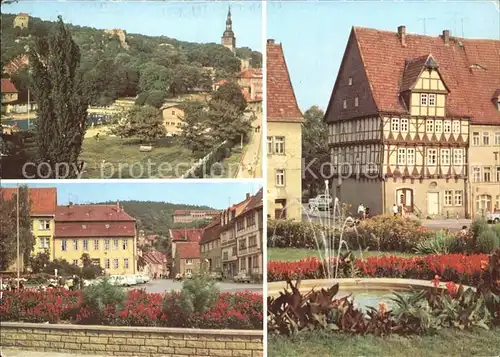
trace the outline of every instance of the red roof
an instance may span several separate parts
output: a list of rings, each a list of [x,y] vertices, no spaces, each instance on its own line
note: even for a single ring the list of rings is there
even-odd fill
[[[226,84],[229,83],[227,80],[223,79],[224,80],[221,80],[215,83],[216,86],[221,86]]]
[[[29,14],[27,13],[19,13],[18,16],[29,16]]]
[[[156,251],[149,251],[145,253],[144,252],[143,257],[146,262],[150,264],[166,264],[168,261],[167,256],[163,253]]]
[[[18,93],[18,91],[17,89],[10,79],[6,79],[5,78],[1,79],[1,93]]]
[[[249,69],[242,71],[238,76],[241,78],[251,79],[252,78],[262,78],[262,70],[260,69]]]
[[[179,259],[199,259],[200,257],[200,248],[198,243],[192,242],[187,242],[185,243],[178,243],[176,246],[176,254],[178,254]]]
[[[202,237],[204,229],[169,229],[170,233],[171,241],[174,242],[194,242],[199,243]]]
[[[57,199],[57,192],[56,188],[28,188],[29,196],[31,203],[31,215],[35,216],[40,215],[53,215],[56,213]],[[9,200],[13,198],[17,191],[17,188],[0,188],[4,199]]]
[[[20,69],[28,66],[29,64],[29,60],[28,55],[25,54],[18,56],[11,61],[6,65],[4,66],[3,71],[8,74],[11,75],[15,73]]]
[[[303,121],[303,116],[299,109],[293,89],[283,52],[282,44],[275,44],[274,40],[267,40],[267,121]]]
[[[57,206],[56,217],[56,222],[96,222],[101,221],[101,222],[124,221],[135,222],[136,220],[125,212],[118,204],[116,205],[83,205],[61,206]]]
[[[471,124],[500,124],[500,112],[491,99],[500,87],[500,41],[496,40],[456,38],[450,36],[448,46],[442,36],[437,37],[409,34],[405,35],[406,47],[401,42],[400,36],[396,32],[354,27],[351,33],[338,78],[342,76],[343,67],[351,67],[352,60],[345,62],[348,50],[359,51],[360,62],[364,69],[368,83],[359,84],[369,88],[368,92],[373,96],[374,105],[362,113],[356,112],[342,113],[340,102],[353,90],[337,80],[327,112],[332,111],[331,119],[339,118],[347,119],[362,115],[369,115],[384,112],[407,114],[408,110],[399,95],[414,78],[418,68],[408,68],[409,65],[421,66],[424,59],[431,55],[437,64],[439,72],[449,92],[446,102],[446,115],[452,117],[471,117]],[[405,74],[412,78],[404,78]],[[387,58],[382,55],[390,54]]]
[[[256,209],[263,207],[263,189],[261,188],[257,193],[256,195],[252,196],[250,201],[245,208],[246,209],[242,212],[243,214]]]
[[[205,227],[200,244],[203,243],[209,242],[215,240],[219,237],[220,227],[221,218],[220,215],[216,217],[215,217],[207,227]]]
[[[66,222],[57,222],[55,226],[55,237],[69,237],[67,238],[76,237],[135,237],[135,222],[125,222],[121,221],[107,222]]]

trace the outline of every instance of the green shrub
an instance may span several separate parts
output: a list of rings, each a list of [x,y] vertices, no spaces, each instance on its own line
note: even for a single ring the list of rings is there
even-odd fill
[[[219,297],[219,290],[216,286],[216,281],[208,277],[200,275],[195,275],[190,279],[184,280],[180,296],[182,310],[192,313],[203,313],[215,305]]]
[[[118,286],[112,285],[109,280],[106,278],[93,285],[88,286],[83,289],[83,303],[87,306],[101,313],[104,313],[104,306],[112,306],[119,307],[122,305],[126,295],[124,289]]]
[[[433,237],[427,240],[418,243],[415,249],[414,249],[416,253],[421,255],[434,254],[445,254],[456,253],[460,251],[459,246],[459,241],[455,235],[449,234],[444,231],[438,231]]]
[[[490,228],[489,229],[481,232],[478,237],[477,242],[477,247],[479,252],[483,253],[488,254],[500,246],[500,240],[497,234],[494,229]]]
[[[323,237],[326,237],[334,231],[331,228],[325,227],[315,223],[307,222],[299,222],[288,220],[268,220],[267,227],[267,246],[273,248],[304,248],[311,249],[324,248],[324,242]]]
[[[495,224],[491,226],[491,228],[496,234],[500,241],[500,224]]]
[[[470,228],[473,233],[475,239],[477,240],[480,234],[485,231],[488,231],[490,227],[485,219],[481,218],[482,219],[477,219],[473,221]]]

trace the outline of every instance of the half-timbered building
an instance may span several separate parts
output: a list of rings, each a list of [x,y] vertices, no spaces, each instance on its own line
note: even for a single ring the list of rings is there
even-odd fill
[[[329,144],[333,169],[336,177],[332,191],[340,201],[356,207],[362,202],[374,214],[392,211],[391,207],[396,203],[403,211],[420,216],[440,216],[459,217],[477,215],[481,209],[491,210],[495,198],[500,201],[500,132],[500,106],[498,102],[500,83],[500,41],[488,40],[474,40],[451,37],[447,29],[438,37],[407,34],[405,26],[399,26],[397,33],[364,28],[352,29],[324,119],[329,124]],[[489,177],[474,167],[482,167],[484,162],[491,172]],[[477,177],[471,180],[470,165],[475,162],[473,169]],[[477,150],[470,140],[478,140]],[[483,136],[489,136],[482,146]]]

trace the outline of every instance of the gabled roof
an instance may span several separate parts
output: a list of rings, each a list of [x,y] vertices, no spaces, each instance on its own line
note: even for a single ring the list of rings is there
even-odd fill
[[[242,214],[244,214],[253,210],[255,210],[263,207],[263,188],[262,188],[256,193],[258,194],[254,195],[246,206]]]
[[[57,199],[57,192],[56,188],[29,188],[28,192],[31,203],[31,216],[44,215],[56,215]],[[2,195],[5,200],[11,200],[17,192],[17,188],[0,188]]]
[[[267,121],[298,122],[303,122],[303,116],[299,109],[284,56],[283,49],[281,44],[275,44],[274,40],[268,40],[266,49],[267,53]]]
[[[95,222],[72,222],[58,221],[55,226],[55,237],[65,238],[106,237],[116,238],[125,237],[135,237],[135,222],[127,221],[117,221],[105,222],[99,221]]]
[[[172,242],[194,242],[198,243],[201,239],[204,231],[204,229],[196,229],[190,228],[192,229],[171,229],[169,230],[170,236]]]
[[[406,59],[405,64],[405,68],[403,73],[403,77],[401,87],[401,92],[414,89],[415,86],[420,76],[425,69],[435,69],[441,77],[438,64],[433,57],[432,54],[425,55],[415,58]],[[448,92],[449,92],[446,86],[446,83],[443,83]]]
[[[406,62],[407,58],[417,58],[432,53],[432,57],[439,65],[439,72],[449,91],[446,103],[446,116],[471,117],[472,124],[500,124],[500,113],[491,100],[491,96],[500,86],[500,41],[496,40],[456,38],[451,36],[447,45],[441,36],[435,37],[409,34],[405,35],[405,47],[396,32],[354,27],[349,41],[355,41],[359,49],[363,64],[378,112],[391,112],[404,114],[408,112],[399,96],[402,86]]]
[[[149,251],[143,254],[143,259],[149,264],[158,264],[162,265],[167,263],[168,262],[168,258],[167,257],[164,253],[157,251]]]
[[[221,228],[220,224],[221,220],[220,216],[216,216],[207,227],[205,227],[202,237],[199,243],[202,244],[218,239],[220,234],[220,228]]]
[[[117,205],[79,205],[57,206],[55,218],[56,222],[101,222],[124,221],[135,222],[136,219],[127,214],[119,204],[118,202]]]
[[[200,257],[200,248],[198,242],[185,242],[181,243],[177,243],[176,248],[176,255],[177,255],[179,259],[199,259]]]
[[[9,79],[2,78],[1,81],[1,93],[18,93],[18,91],[13,82]]]

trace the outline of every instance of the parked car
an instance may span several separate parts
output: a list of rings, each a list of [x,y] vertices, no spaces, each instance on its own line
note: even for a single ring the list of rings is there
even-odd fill
[[[236,283],[251,283],[251,277],[247,274],[245,272],[241,272],[239,273],[233,277],[233,281]]]
[[[500,211],[496,211],[498,212],[491,212],[487,213],[486,218],[487,222],[490,223],[499,224],[500,222]]]
[[[178,273],[177,273],[175,277],[175,280],[178,281],[182,281],[183,279],[182,274]]]
[[[142,275],[142,277],[145,283],[149,282],[150,280],[150,279],[149,275]]]
[[[211,274],[210,272],[210,277],[215,280],[222,281],[223,279],[222,273],[218,272],[212,272]]]
[[[133,277],[135,277],[136,283],[137,284],[145,284],[146,282],[144,276],[140,274],[137,274]]]
[[[332,209],[333,207],[333,200],[331,196],[329,196],[322,194],[323,195],[318,195],[318,196],[309,200],[309,209],[317,208],[319,210],[327,210],[328,208]]]
[[[134,275],[126,275],[124,276],[123,277],[123,286],[128,287],[133,286],[138,284],[137,281],[136,276]]]

